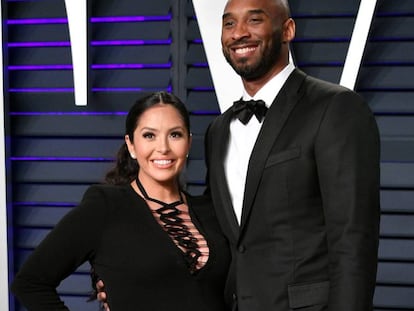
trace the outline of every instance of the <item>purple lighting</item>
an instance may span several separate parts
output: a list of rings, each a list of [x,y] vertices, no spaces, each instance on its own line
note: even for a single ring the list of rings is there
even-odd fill
[[[168,63],[164,64],[94,64],[90,67],[93,69],[135,69],[156,68],[171,68],[171,63]]]
[[[166,91],[171,92],[172,88],[170,85],[169,87],[165,88],[140,88],[132,87],[108,88],[110,87],[104,88],[92,88],[92,91],[95,92],[149,92],[160,91],[161,89]]]
[[[9,92],[16,93],[20,93],[31,92],[35,93],[50,92],[73,92],[74,90],[73,86],[72,88],[13,88],[9,89]]]
[[[162,89],[166,91],[171,92],[173,87],[170,86],[166,88],[148,88],[126,87],[121,88],[112,87],[92,88],[92,92],[151,92],[158,91]],[[67,92],[65,93],[73,92],[75,88],[12,88],[8,90],[11,93],[62,93]]]
[[[95,157],[10,157],[10,160],[15,161],[63,161],[65,162],[76,161],[98,162],[105,161],[107,162],[115,160],[113,158]]]
[[[90,67],[93,69],[130,69],[163,68],[167,68],[167,69],[171,68],[171,63],[164,64],[94,64]],[[66,64],[60,64],[58,65],[14,65],[8,66],[9,70],[19,71],[32,70],[72,70],[74,65]]]
[[[126,22],[134,22],[155,21],[170,21],[171,19],[171,15],[167,15],[165,16],[124,16],[102,17],[93,17],[90,19],[92,23],[107,23]]]
[[[96,41],[91,41],[91,46],[128,46],[151,45],[170,45],[172,41],[170,38],[165,40],[118,40]],[[7,44],[8,47],[70,47],[70,41],[57,41],[55,42],[12,42]]]
[[[11,117],[12,116],[123,116],[127,114],[127,112],[120,111],[118,112],[61,112],[55,111],[57,112],[10,112]]]
[[[70,42],[68,41],[57,41],[53,42],[12,42],[7,44],[8,47],[68,47],[70,46]]]
[[[67,24],[67,18],[38,18],[34,19],[9,19],[7,22],[8,25],[13,25],[42,24]]]
[[[168,39],[164,40],[118,40],[98,41],[91,41],[91,45],[94,46],[116,46],[137,45],[167,45],[171,44],[172,40],[171,39]]]
[[[171,15],[163,15],[159,16],[115,16],[93,17],[90,18],[91,23],[117,23],[140,22],[154,22],[171,21]],[[68,19],[64,17],[58,18],[31,18],[11,19],[7,20],[7,25],[34,25],[57,24],[68,24]]]
[[[204,68],[208,67],[208,64],[206,63],[195,63],[191,64],[191,66],[196,67]]]
[[[32,206],[51,207],[72,207],[77,205],[77,203],[63,202],[29,202],[25,201],[27,202],[13,202],[13,206]]]
[[[97,17],[91,17],[90,20],[93,23],[109,23],[132,22],[136,22],[159,21],[171,21],[171,15],[167,15],[163,16],[119,16]],[[11,19],[7,20],[7,25],[19,25],[52,24],[68,24],[68,18],[28,18],[26,19]]]
[[[8,66],[8,69],[11,70],[69,70],[73,69],[73,66],[71,65],[19,65],[15,66]]]

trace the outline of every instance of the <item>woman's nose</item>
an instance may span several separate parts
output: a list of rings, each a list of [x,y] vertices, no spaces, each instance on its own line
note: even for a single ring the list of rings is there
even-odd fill
[[[169,151],[170,149],[169,145],[168,138],[160,138],[157,145],[157,151],[164,154],[165,153]]]

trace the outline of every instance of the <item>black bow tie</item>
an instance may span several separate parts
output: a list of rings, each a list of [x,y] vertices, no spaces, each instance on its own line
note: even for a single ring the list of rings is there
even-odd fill
[[[259,122],[263,122],[262,121],[268,109],[265,104],[264,100],[253,100],[245,101],[241,99],[241,100],[234,102],[233,107],[233,115],[239,119],[242,123],[246,125],[250,120],[253,115],[254,114]]]

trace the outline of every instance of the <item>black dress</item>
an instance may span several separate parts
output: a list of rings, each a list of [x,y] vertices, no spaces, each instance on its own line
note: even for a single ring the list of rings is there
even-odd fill
[[[207,241],[209,248],[209,258],[204,267],[194,273],[190,273],[182,252],[155,219],[145,201],[129,186],[95,185],[87,190],[80,205],[67,214],[31,255],[16,276],[11,289],[29,311],[68,310],[57,294],[55,288],[80,265],[88,260],[104,283],[111,311],[151,311],[191,311],[219,311],[226,310],[224,302],[224,288],[230,257],[227,242],[222,234],[211,203],[207,198],[186,196],[192,221]]]

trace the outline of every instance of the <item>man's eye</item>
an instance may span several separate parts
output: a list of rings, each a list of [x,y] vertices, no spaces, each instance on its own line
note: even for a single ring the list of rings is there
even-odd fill
[[[226,21],[223,23],[223,27],[227,27],[226,28],[230,27],[234,25],[234,22],[232,21]]]
[[[262,22],[262,18],[251,18],[250,21],[252,23],[258,23]]]

